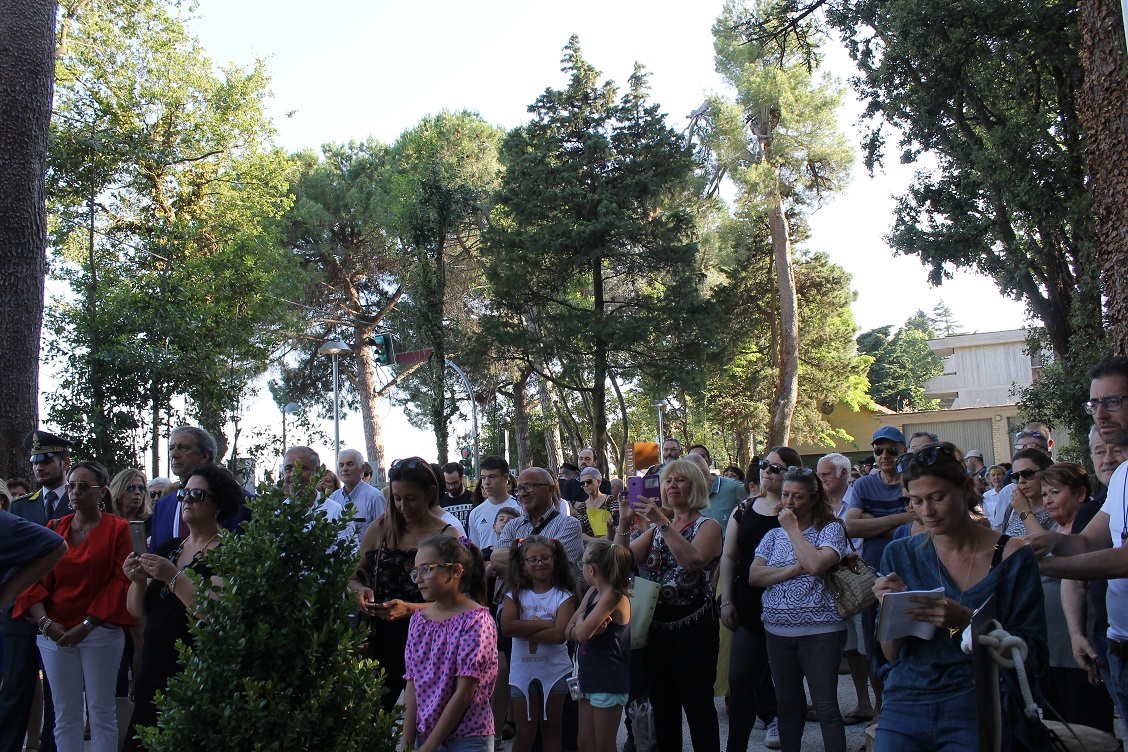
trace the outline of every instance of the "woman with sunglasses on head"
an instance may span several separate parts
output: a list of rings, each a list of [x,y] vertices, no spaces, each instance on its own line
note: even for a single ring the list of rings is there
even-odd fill
[[[778,515],[783,503],[781,494],[786,467],[803,465],[800,454],[790,447],[780,446],[771,449],[765,458],[759,461],[756,471],[760,493],[737,506],[728,520],[720,567],[720,618],[733,633],[729,667],[729,682],[731,707],[729,733],[726,748],[729,752],[742,752],[747,748],[752,729],[758,717],[768,728],[764,741],[773,744],[778,741],[775,691],[768,659],[762,613],[763,588],[749,585],[748,574],[757,548],[768,531],[779,527]]]
[[[1001,627],[1027,644],[1026,665],[1036,694],[1047,657],[1045,610],[1036,557],[1025,541],[1003,535],[973,521],[967,504],[973,488],[957,448],[946,441],[902,456],[898,462],[904,489],[928,532],[890,542],[883,555],[880,572],[889,574],[878,579],[873,590],[879,599],[888,593],[943,588],[944,596],[936,601],[920,597],[908,612],[911,619],[936,626],[932,639],[909,637],[879,641],[878,673],[884,680],[884,705],[877,731],[875,749],[881,752],[903,752],[915,750],[978,751],[978,714],[971,659],[960,647],[961,632],[970,624],[972,613],[992,596]],[[1023,720],[1014,671],[1004,671],[1003,749],[1012,749],[1012,742],[1031,746],[1030,731]]]
[[[391,711],[405,686],[405,652],[410,618],[414,612],[428,606],[411,574],[420,544],[433,535],[442,534],[457,538],[457,532],[438,516],[443,511],[439,503],[442,487],[428,463],[418,456],[391,463],[388,474],[393,501],[382,515],[370,525],[361,542],[359,567],[347,584],[357,594],[361,612],[369,621],[367,656],[378,661],[385,670],[385,693],[382,698],[383,706]]]
[[[694,750],[709,752],[719,750],[719,729],[713,695],[719,646],[719,628],[712,580],[722,549],[722,533],[720,525],[700,512],[709,505],[709,485],[697,462],[680,458],[664,464],[660,477],[661,499],[641,497],[632,514],[621,514],[616,540],[623,544],[629,540],[632,517],[642,517],[643,532],[629,544],[635,563],[646,566],[647,576],[661,585],[645,651],[648,687],[654,717],[658,751],[679,752],[683,748],[681,714],[684,709]]]
[[[1010,497],[1010,508],[1004,512],[1003,523],[1003,532],[1013,537],[1039,534],[1056,529],[1057,525],[1052,518],[1049,511],[1043,507],[1040,473],[1053,464],[1053,460],[1039,449],[1025,449],[1016,453],[1012,459],[1012,480],[1015,486]]]
[[[845,729],[837,698],[838,668],[845,643],[846,624],[836,611],[835,601],[822,576],[848,552],[845,528],[838,518],[822,483],[813,469],[791,466],[783,477],[782,490],[783,507],[779,512],[779,527],[768,531],[757,548],[749,573],[749,584],[764,588],[762,618],[766,634],[766,646],[776,690],[779,713],[778,725],[781,748],[793,752],[801,750],[806,711],[805,679],[810,689],[812,702],[821,727],[823,750],[846,752]]]
[[[617,499],[610,495],[601,493],[599,489],[602,479],[602,475],[599,470],[593,467],[586,467],[580,472],[579,481],[588,498],[577,502],[573,505],[574,515],[581,523],[584,545],[596,538],[613,539],[616,526],[618,522],[619,509]]]
[[[54,733],[58,752],[83,752],[84,706],[88,713],[93,752],[117,752],[118,744],[115,686],[124,644],[123,628],[130,628],[134,622],[126,607],[126,594],[129,584],[121,565],[132,549],[127,521],[106,511],[110,503],[109,474],[100,463],[85,461],[72,464],[68,476],[67,491],[74,513],[47,525],[66,539],[69,549],[51,573],[23,593],[16,602],[14,618],[25,617],[37,624],[40,632],[37,642],[52,692],[56,717]]]
[[[156,726],[157,712],[154,703],[155,692],[166,690],[170,678],[181,670],[177,642],[181,640],[190,645],[194,642],[189,630],[199,595],[191,573],[222,588],[222,581],[216,574],[210,553],[222,544],[226,533],[218,521],[231,517],[243,504],[243,492],[238,482],[226,468],[204,463],[188,473],[181,496],[182,509],[181,520],[189,534],[162,543],[154,553],[130,554],[124,562],[123,571],[131,581],[128,596],[128,609],[144,626],[140,668],[135,681],[135,704],[131,730],[125,742],[125,751],[141,750],[142,746],[134,733],[137,726]]]

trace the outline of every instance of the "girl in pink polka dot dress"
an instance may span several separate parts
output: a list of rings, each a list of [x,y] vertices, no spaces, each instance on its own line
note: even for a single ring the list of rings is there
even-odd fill
[[[498,670],[496,626],[489,612],[464,594],[468,580],[481,578],[481,564],[457,538],[439,535],[420,543],[411,576],[430,605],[412,615],[405,654],[406,668],[405,708],[401,750],[417,749],[427,752],[492,752],[495,730],[490,702]]]

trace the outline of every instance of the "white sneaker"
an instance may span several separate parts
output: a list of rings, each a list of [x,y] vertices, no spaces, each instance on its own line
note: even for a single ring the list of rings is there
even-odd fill
[[[772,749],[780,749],[781,745],[778,728],[778,719],[773,718],[771,722],[768,724],[764,740],[765,747]]]

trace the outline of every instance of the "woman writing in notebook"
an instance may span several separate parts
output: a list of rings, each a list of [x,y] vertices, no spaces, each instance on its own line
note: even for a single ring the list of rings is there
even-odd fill
[[[873,590],[879,599],[889,593],[943,588],[943,598],[934,600],[922,597],[912,599],[917,605],[906,612],[913,619],[937,627],[931,640],[909,637],[880,641],[879,672],[885,684],[884,701],[875,743],[875,750],[978,750],[978,711],[972,675],[972,659],[960,649],[960,634],[970,623],[973,611],[993,596],[996,617],[1005,630],[1025,641],[1029,650],[1027,665],[1037,680],[1043,672],[1047,658],[1045,613],[1036,557],[1028,544],[974,523],[966,502],[973,489],[956,447],[946,441],[929,445],[899,459],[897,466],[911,506],[926,528],[924,533],[892,541],[883,554],[880,576]],[[1018,742],[1029,743],[1027,726],[1008,711],[1022,712],[1020,706],[1004,700],[1003,727]],[[1012,747],[1006,739],[1003,749]]]

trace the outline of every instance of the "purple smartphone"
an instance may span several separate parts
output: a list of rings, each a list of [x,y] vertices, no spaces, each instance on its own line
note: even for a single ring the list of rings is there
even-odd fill
[[[660,488],[660,480],[658,475],[647,475],[642,477],[634,476],[628,478],[628,495],[631,508],[637,508],[640,504],[639,497],[645,497],[657,499],[657,504],[661,507]]]

